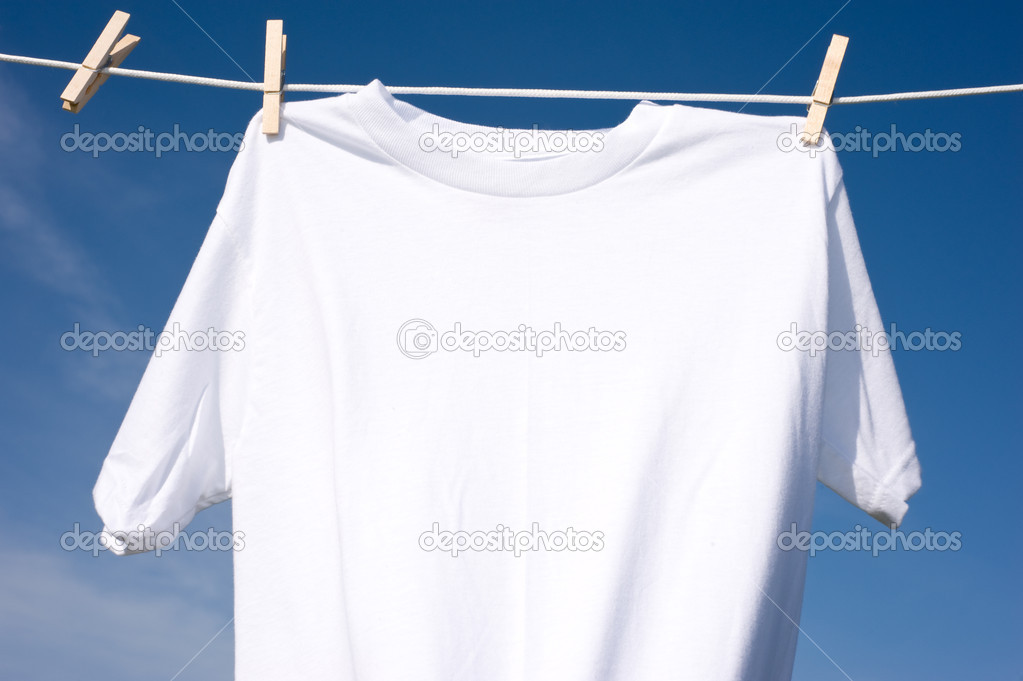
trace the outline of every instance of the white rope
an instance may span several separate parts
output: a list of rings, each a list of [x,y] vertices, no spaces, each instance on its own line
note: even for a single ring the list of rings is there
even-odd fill
[[[1007,85],[937,90],[873,95],[849,96],[837,97],[832,100],[832,104],[849,104],[873,102],[883,102],[952,97],[1011,92],[1023,92],[1023,84],[1011,84]]]
[[[553,98],[641,100],[769,103],[810,105],[811,95],[802,96],[648,92],[644,91],[605,91],[537,89],[393,86],[384,86],[391,94],[411,94]],[[835,97],[831,105],[912,100],[1011,92],[1023,92],[1023,84],[870,95]],[[219,79],[131,69],[107,67],[98,71],[109,74],[135,78],[253,91],[263,91],[263,83]],[[283,89],[287,92],[349,93],[359,91],[365,85],[329,84],[286,84]],[[0,54],[0,61],[74,70],[82,67],[77,63],[12,55]]]

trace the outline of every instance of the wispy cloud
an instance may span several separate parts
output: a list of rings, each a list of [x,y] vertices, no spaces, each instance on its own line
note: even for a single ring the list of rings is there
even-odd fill
[[[0,583],[0,645],[0,678],[39,681],[54,679],[106,679],[110,681],[132,681],[170,678],[225,624],[231,613],[196,605],[197,600],[178,600],[169,595],[130,588],[116,578],[116,569],[101,581],[73,569],[83,560],[133,561],[137,557],[85,556],[66,553],[57,548],[50,552],[24,549],[0,549],[4,578]],[[233,629],[229,626],[188,668],[180,678],[194,681],[232,678],[233,656]]]
[[[23,294],[33,292],[38,299],[54,301],[49,307],[40,308],[35,320],[39,326],[61,328],[52,334],[53,363],[63,371],[68,385],[83,393],[119,401],[131,393],[148,358],[140,353],[111,353],[110,357],[92,357],[84,353],[62,353],[59,349],[59,335],[76,321],[89,330],[119,330],[125,315],[122,301],[99,264],[75,235],[76,225],[65,225],[55,212],[53,178],[47,176],[47,162],[52,159],[54,145],[42,143],[39,104],[29,99],[15,81],[0,71],[0,88],[5,94],[0,100],[0,150],[5,162],[0,164],[0,263],[11,276],[25,284],[19,287]]]
[[[0,185],[0,238],[3,242],[6,265],[18,271],[38,284],[64,297],[77,315],[96,320],[109,319],[109,310],[117,307],[117,300],[105,283],[101,271],[67,233],[57,227],[39,198],[22,188],[15,187],[8,181]]]
[[[0,147],[7,162],[0,164],[0,248],[5,266],[66,299],[75,314],[100,321],[109,316],[118,306],[117,299],[104,279],[102,271],[51,212],[49,206],[54,198],[44,190],[48,185],[44,175],[45,161],[49,155],[41,144],[39,131],[30,123],[39,117],[36,104],[29,100],[14,81],[0,73],[0,87],[5,95],[0,100]]]

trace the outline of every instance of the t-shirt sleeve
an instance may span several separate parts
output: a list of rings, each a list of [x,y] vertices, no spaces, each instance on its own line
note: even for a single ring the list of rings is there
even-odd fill
[[[242,426],[249,378],[245,333],[250,317],[250,265],[244,242],[218,212],[207,233],[162,334],[153,339],[154,351],[102,468],[93,491],[95,506],[104,524],[109,549],[116,554],[137,553],[154,548],[151,543],[142,543],[143,532],[162,533],[184,528],[198,511],[231,497],[231,456]]]
[[[885,525],[899,525],[908,509],[907,501],[921,486],[920,467],[891,353],[887,346],[879,351],[874,343],[857,342],[852,349],[830,349],[826,350],[821,446],[817,479]],[[857,337],[875,336],[884,330],[867,272],[837,160],[831,159],[834,184],[827,203],[828,257],[828,332],[845,334],[856,333],[857,323],[863,330]]]

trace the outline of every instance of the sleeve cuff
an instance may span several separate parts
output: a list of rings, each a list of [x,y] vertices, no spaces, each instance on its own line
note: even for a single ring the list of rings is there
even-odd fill
[[[915,450],[915,444],[911,442],[903,455],[885,476],[880,476],[858,464],[825,440],[822,451],[818,479],[849,502],[868,513],[872,517],[887,526],[900,526],[909,507],[907,500],[921,488],[921,471]]]

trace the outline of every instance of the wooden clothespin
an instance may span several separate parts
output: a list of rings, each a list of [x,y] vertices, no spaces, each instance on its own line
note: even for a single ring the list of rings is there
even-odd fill
[[[286,37],[283,33],[283,20],[268,20],[266,32],[263,110],[263,132],[267,135],[277,135],[279,131],[281,105],[283,98],[284,71],[286,55]]]
[[[812,95],[812,102],[808,109],[808,114],[805,129],[800,138],[803,143],[813,145],[818,143],[828,108],[831,103],[834,89],[838,74],[849,39],[847,37],[835,34],[827,51],[820,75]]]
[[[77,114],[108,78],[108,74],[97,72],[102,68],[119,66],[140,41],[139,36],[129,35],[121,36],[131,15],[122,11],[116,11],[61,95],[64,109]]]

